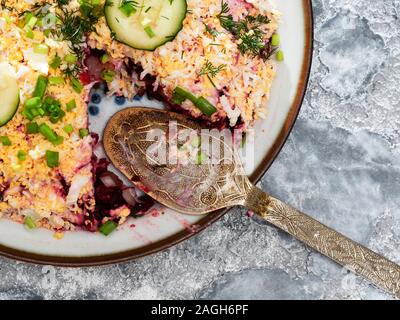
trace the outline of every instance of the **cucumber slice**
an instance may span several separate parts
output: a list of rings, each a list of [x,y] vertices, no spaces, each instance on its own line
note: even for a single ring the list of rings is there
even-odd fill
[[[153,51],[157,48],[166,43],[173,40],[182,28],[187,12],[187,5],[186,0],[107,0],[105,7],[105,16],[109,27],[114,35],[115,39],[133,48],[142,50]]]
[[[5,125],[12,119],[16,112],[18,108],[20,100],[19,93],[19,89],[17,79],[15,73],[12,68],[8,63],[0,63],[0,95],[1,99],[0,104],[0,127]]]

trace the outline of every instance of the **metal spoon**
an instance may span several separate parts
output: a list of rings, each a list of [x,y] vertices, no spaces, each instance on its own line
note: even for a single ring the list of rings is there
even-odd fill
[[[103,141],[106,153],[114,165],[136,185],[160,203],[182,213],[194,215],[202,215],[219,209],[240,205],[252,210],[262,218],[348,269],[364,277],[376,285],[400,298],[400,266],[394,263],[269,195],[253,185],[246,176],[236,149],[220,136],[204,132],[199,124],[182,115],[166,111],[146,108],[128,108],[116,114],[110,119],[104,132]],[[178,135],[189,132],[196,132],[202,141],[219,142],[217,149],[208,148],[207,158],[211,160],[216,150],[220,155],[217,161],[189,161],[184,157],[175,155],[186,148],[190,149],[190,138],[179,142]]]

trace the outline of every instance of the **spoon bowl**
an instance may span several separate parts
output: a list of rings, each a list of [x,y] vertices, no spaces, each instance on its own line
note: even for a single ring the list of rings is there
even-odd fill
[[[238,154],[227,131],[222,138],[219,130],[206,130],[197,123],[182,115],[165,111],[146,108],[129,108],[118,113],[111,119],[106,127],[103,140],[105,151],[114,165],[138,187],[162,204],[179,212],[191,215],[203,215],[216,210],[237,205],[244,205],[248,194],[253,187],[245,173]],[[199,154],[202,159],[199,162]]]

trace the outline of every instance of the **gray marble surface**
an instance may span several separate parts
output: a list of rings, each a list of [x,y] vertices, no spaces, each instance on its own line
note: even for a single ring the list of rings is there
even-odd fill
[[[278,159],[262,181],[262,187],[273,194],[395,261],[400,264],[400,4],[400,0],[313,0],[316,28],[314,62],[310,86],[299,119],[291,136]],[[204,232],[188,241],[164,252],[130,263],[107,267],[83,269],[71,269],[35,266],[0,258],[0,299],[51,299],[55,298],[70,299],[164,299],[220,298],[277,299],[388,299],[392,298],[286,235],[258,220],[250,219],[240,210],[234,210]]]

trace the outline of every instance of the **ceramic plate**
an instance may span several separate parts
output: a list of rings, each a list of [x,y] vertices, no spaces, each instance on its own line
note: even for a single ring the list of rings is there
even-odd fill
[[[16,259],[30,262],[68,266],[83,266],[107,264],[125,261],[154,253],[176,244],[194,235],[193,230],[201,231],[222,216],[226,211],[219,211],[203,217],[186,216],[166,209],[163,214],[150,214],[143,218],[131,220],[107,238],[102,235],[85,232],[68,232],[62,240],[55,240],[51,231],[40,229],[28,231],[21,225],[5,219],[0,220],[0,254]],[[285,53],[285,62],[278,65],[277,77],[272,88],[271,99],[268,106],[269,114],[268,118],[257,123],[255,127],[255,139],[246,142],[257,150],[254,159],[247,163],[246,169],[253,182],[257,181],[269,167],[283,145],[294,123],[301,105],[308,80],[311,62],[313,35],[312,8],[309,0],[292,0],[290,1],[276,1],[278,9],[284,16],[279,32],[282,40],[281,46]],[[102,97],[102,102],[96,105],[90,104],[92,114],[91,129],[101,134],[107,119],[118,110],[130,106],[139,106],[150,103],[143,99],[116,104],[113,97]],[[149,101],[153,106],[161,106],[156,101]]]

